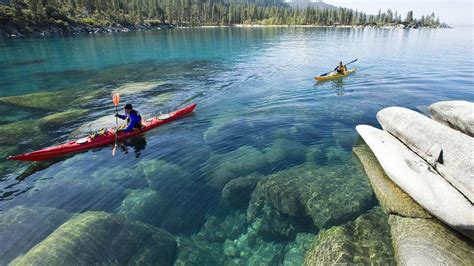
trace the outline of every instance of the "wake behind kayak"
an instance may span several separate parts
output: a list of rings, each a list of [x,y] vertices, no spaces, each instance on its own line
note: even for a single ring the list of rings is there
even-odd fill
[[[185,116],[193,112],[197,104],[193,104],[170,113],[151,118],[143,122],[143,126],[140,130],[129,132],[121,132],[116,135],[115,128],[110,128],[99,134],[86,137],[58,145],[31,152],[23,154],[11,156],[7,158],[8,160],[39,161],[51,159],[69,154],[83,151],[102,146],[112,144],[116,139],[121,140],[133,137],[147,131]]]

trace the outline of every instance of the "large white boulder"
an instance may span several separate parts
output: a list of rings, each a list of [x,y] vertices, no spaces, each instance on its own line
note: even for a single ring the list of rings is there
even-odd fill
[[[386,132],[367,125],[360,125],[355,128],[371,149],[388,176],[393,181],[403,190],[411,196],[417,203],[444,222],[474,240],[474,208],[471,202],[465,197],[445,179],[441,176],[424,160],[390,134]]]
[[[433,171],[438,173],[442,176],[466,197],[472,204],[474,201],[474,138],[468,136],[460,132],[442,124],[432,120],[427,117],[409,109],[398,107],[389,107],[378,112],[377,118],[384,130],[393,135],[401,141],[433,167]]]
[[[433,119],[450,127],[460,131],[474,138],[474,103],[465,101],[444,101],[442,102],[438,102],[430,105],[429,109],[432,119]]]

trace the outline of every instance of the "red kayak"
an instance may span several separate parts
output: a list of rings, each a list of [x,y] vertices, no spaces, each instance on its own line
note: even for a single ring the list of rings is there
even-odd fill
[[[93,136],[89,136],[84,138],[32,152],[8,157],[7,159],[12,160],[34,161],[38,161],[50,159],[68,154],[82,151],[114,143],[116,138],[115,133],[115,128],[111,128],[106,130],[101,134]],[[118,140],[129,138],[180,118],[192,112],[196,108],[196,103],[170,113],[151,118],[143,122],[143,127],[139,130],[131,132],[119,132],[117,136]]]

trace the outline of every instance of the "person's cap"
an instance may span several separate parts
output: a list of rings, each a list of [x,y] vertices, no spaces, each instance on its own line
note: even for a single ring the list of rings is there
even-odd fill
[[[124,109],[133,109],[133,108],[132,104],[127,103],[124,107]]]

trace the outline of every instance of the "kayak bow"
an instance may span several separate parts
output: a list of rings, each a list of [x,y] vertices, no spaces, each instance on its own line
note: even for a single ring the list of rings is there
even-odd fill
[[[7,160],[38,161],[45,160],[54,158],[68,154],[79,152],[98,147],[114,143],[116,136],[115,128],[110,128],[105,131],[105,133],[99,136],[90,136],[83,138],[58,145],[27,153],[8,157]],[[196,104],[193,104],[170,113],[165,116],[162,115],[148,119],[142,122],[143,126],[140,130],[129,132],[120,132],[116,135],[118,140],[126,139],[135,136],[152,129],[180,118],[194,111]]]

